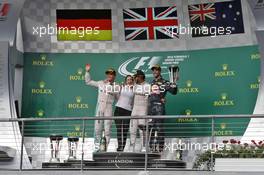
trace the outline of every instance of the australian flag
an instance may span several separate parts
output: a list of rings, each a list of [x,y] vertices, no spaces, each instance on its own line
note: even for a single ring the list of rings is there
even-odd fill
[[[168,39],[173,39],[178,38],[178,34],[177,30],[179,21],[178,20],[177,10],[176,6],[171,6],[169,7],[157,7],[141,8],[123,9],[124,24],[125,32],[125,40],[147,40]]]
[[[214,35],[210,33],[206,34],[197,32],[194,32],[195,28],[201,28],[205,27],[210,28],[215,27],[219,29],[219,27],[222,27],[226,29],[229,28],[229,32],[225,32],[223,33],[224,35],[229,34],[238,34],[243,33],[245,32],[244,27],[242,9],[241,0],[231,0],[233,1],[229,1],[213,3],[202,4],[190,5],[188,7],[191,27],[193,27],[192,34],[193,37],[207,36],[211,36]]]

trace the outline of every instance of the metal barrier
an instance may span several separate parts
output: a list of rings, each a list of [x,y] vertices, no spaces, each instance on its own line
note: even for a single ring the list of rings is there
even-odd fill
[[[78,170],[99,169],[123,169],[162,170],[201,170],[214,171],[216,168],[216,158],[264,158],[263,151],[264,149],[263,138],[256,133],[264,132],[264,115],[189,115],[185,116],[147,116],[133,117],[129,116],[107,117],[82,117],[60,118],[31,118],[9,119],[0,119],[1,126],[5,123],[7,127],[0,127],[0,146],[8,146],[16,150],[17,156],[12,155],[0,149],[0,161],[5,155],[7,159],[0,162],[0,170],[6,169],[23,170],[55,169],[61,170],[74,169]],[[227,150],[227,146],[233,149],[237,147],[241,148],[246,145],[239,140],[247,129],[247,136],[243,138],[243,142],[259,149],[254,155],[250,151],[239,154]],[[96,121],[103,125],[113,123],[109,134],[106,129],[102,135],[98,130],[100,138],[94,141],[94,122]],[[12,132],[7,133],[14,124],[18,124],[21,132],[20,143],[13,139]],[[132,121],[140,121],[147,121],[145,126],[139,123],[134,129],[130,126]],[[25,166],[27,160],[31,161],[31,166]],[[18,162],[15,167],[9,168],[9,165],[14,164]],[[118,141],[117,137],[119,137],[119,150],[117,150]],[[252,120],[248,126],[250,119],[256,119],[257,121]],[[252,141],[253,137],[260,140]],[[123,123],[130,121],[130,125]],[[222,150],[219,149],[222,144]],[[111,138],[108,144],[109,137]]]

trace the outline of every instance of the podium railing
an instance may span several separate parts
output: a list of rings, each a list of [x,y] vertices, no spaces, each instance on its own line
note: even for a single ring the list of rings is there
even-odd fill
[[[176,170],[201,170],[214,171],[215,165],[215,158],[221,158],[222,152],[218,150],[221,143],[224,147],[228,144],[234,147],[238,145],[248,144],[263,149],[264,145],[259,142],[264,140],[264,115],[183,115],[169,116],[143,116],[133,117],[129,116],[107,117],[88,117],[36,118],[0,119],[3,127],[0,130],[0,138],[1,142],[0,147],[7,146],[16,150],[16,155],[13,155],[0,149],[0,169],[30,170],[49,169],[63,170],[72,169],[84,170],[95,169],[142,169],[146,171],[151,169]],[[107,152],[98,152],[94,153],[94,121],[100,121],[104,125],[107,120],[112,121],[110,141]],[[137,127],[135,133],[131,133],[129,125],[122,129],[121,136],[115,128],[121,123],[114,121],[143,120],[144,118],[147,122],[143,129]],[[14,123],[19,124],[21,136],[20,142],[9,138],[8,134],[12,134],[11,130]],[[121,142],[127,139],[124,151],[116,151],[118,143],[116,137],[121,137]],[[243,153],[244,157],[254,157],[264,158],[259,152],[254,156]],[[135,137],[135,148],[131,149],[131,137]],[[25,166],[25,159],[30,159],[31,166]],[[230,152],[226,152],[232,157],[238,157],[239,155]],[[144,138],[138,137],[138,132],[143,134]],[[126,137],[123,130],[128,130]],[[144,139],[145,146],[142,146],[142,139]],[[206,145],[208,149],[200,149]],[[72,146],[76,150],[70,150]],[[193,156],[197,158],[192,160]],[[10,165],[10,167],[1,165]],[[163,137],[165,141],[163,145]],[[195,149],[191,148],[195,145]]]

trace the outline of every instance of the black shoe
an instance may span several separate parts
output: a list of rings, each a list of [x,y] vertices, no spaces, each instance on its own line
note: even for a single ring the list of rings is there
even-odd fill
[[[123,152],[123,149],[119,147],[117,148],[117,152]]]

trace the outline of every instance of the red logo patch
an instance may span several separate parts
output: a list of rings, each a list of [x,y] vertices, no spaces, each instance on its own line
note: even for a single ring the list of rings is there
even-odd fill
[[[2,3],[4,4],[0,4],[0,21],[6,20],[6,18],[10,9],[10,4],[8,3]]]

